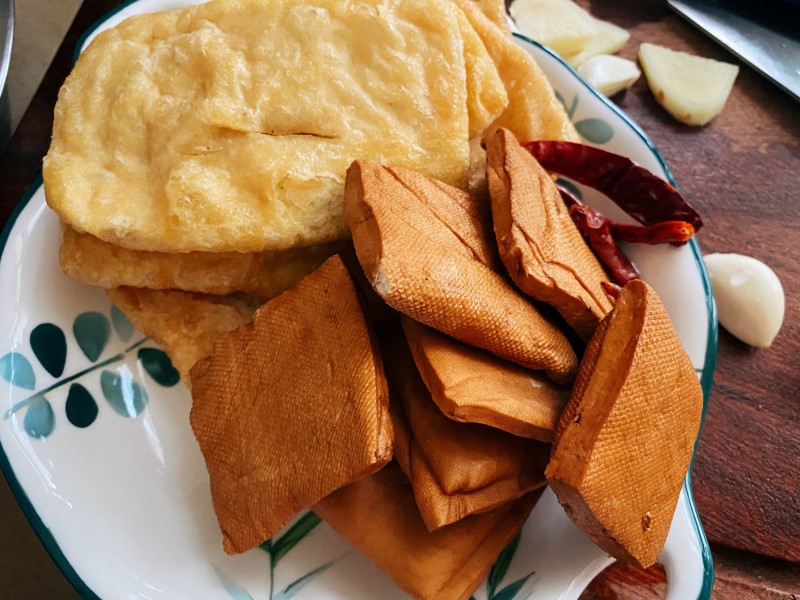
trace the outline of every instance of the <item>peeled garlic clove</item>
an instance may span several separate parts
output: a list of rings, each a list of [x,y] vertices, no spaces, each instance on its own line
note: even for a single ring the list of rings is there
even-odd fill
[[[599,91],[607,96],[615,94],[630,86],[640,77],[641,73],[634,62],[617,56],[609,55],[598,55],[588,59],[576,69],[589,83]]]
[[[578,67],[591,57],[602,54],[613,54],[620,50],[630,38],[630,34],[624,29],[608,22],[592,18],[596,31],[583,48],[576,54],[564,57],[571,66]]]
[[[642,43],[639,48],[639,61],[645,74],[649,86],[655,97],[656,101],[676,119],[688,125],[700,126],[709,122],[721,112],[727,100],[739,70],[738,66],[674,50],[648,43]]]
[[[785,300],[782,286],[776,274],[761,261],[745,255],[716,253],[703,256],[716,300],[719,323],[732,334],[749,345],[760,347],[768,347],[776,336],[783,322]]]

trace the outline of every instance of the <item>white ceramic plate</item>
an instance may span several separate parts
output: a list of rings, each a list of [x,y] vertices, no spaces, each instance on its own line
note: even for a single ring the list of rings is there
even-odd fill
[[[210,499],[208,478],[188,421],[190,396],[161,351],[132,327],[99,289],[80,284],[61,273],[57,261],[60,232],[57,217],[46,207],[40,179],[23,199],[0,239],[0,303],[0,465],[20,504],[58,566],[86,598],[200,599],[376,598],[406,598],[388,578],[309,512],[259,549],[235,557],[225,556]],[[474,598],[531,598],[539,600],[576,598],[598,572],[613,561],[573,527],[549,491],[535,508],[519,539],[504,552],[511,563],[491,570],[490,581],[480,587]],[[713,299],[696,243],[682,247],[632,247],[628,249],[646,279],[658,291],[697,370],[708,397],[717,346]],[[622,154],[671,180],[666,166],[640,129],[552,53],[520,37],[517,42],[535,57],[554,85],[579,131],[592,143]],[[687,478],[661,559],[668,572],[669,598],[709,598],[713,576],[709,549],[696,514]],[[188,5],[194,0],[141,0],[129,3],[100,22],[83,40],[130,15]],[[610,215],[622,216],[590,190],[582,189],[584,198]]]

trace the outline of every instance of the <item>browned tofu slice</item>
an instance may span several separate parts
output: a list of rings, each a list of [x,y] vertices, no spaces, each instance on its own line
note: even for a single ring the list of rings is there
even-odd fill
[[[701,419],[703,397],[698,378],[656,293],[641,280],[633,280],[624,287],[611,313],[601,322],[585,353],[571,398],[559,422],[550,462],[546,470],[547,479],[570,518],[597,544],[614,557],[648,567],[655,562],[666,539],[683,481],[689,466]]]
[[[345,215],[352,234],[358,259],[373,288],[392,308],[466,343],[483,348],[499,356],[532,369],[542,370],[556,382],[569,382],[574,376],[578,360],[564,334],[482,258],[486,242],[474,242],[486,237],[473,230],[479,220],[452,222],[439,207],[457,205],[464,193],[431,181],[412,171],[384,167],[368,161],[355,161],[348,170],[345,189]]]
[[[540,372],[530,370],[503,360],[487,352],[462,343],[420,323],[404,317],[403,328],[417,367],[433,399],[443,414],[456,421],[484,424],[516,435],[552,443],[556,425],[570,394],[569,388],[555,384]]]
[[[588,340],[599,322],[611,308],[612,304],[600,283],[608,280],[604,270],[576,227],[550,176],[508,130],[501,129],[485,140],[487,171],[495,233],[501,258],[510,276],[521,290],[535,299],[552,304],[583,340]]]
[[[263,542],[291,520],[301,510],[311,506],[330,493],[383,467],[392,457],[392,431],[388,408],[388,394],[382,365],[349,274],[340,259],[334,256],[293,288],[258,308],[251,322],[220,337],[211,356],[199,361],[191,371],[193,403],[190,418],[210,475],[212,500],[223,535],[223,547],[230,554],[240,553]]]
[[[544,472],[550,449],[548,444],[515,436],[488,426],[456,422],[444,416],[433,401],[418,372],[404,340],[400,334],[397,339],[383,344],[395,432],[395,456],[411,482],[422,518],[428,529],[432,531],[460,520],[471,514],[483,512],[497,507],[545,485]]]
[[[419,514],[410,484],[395,462],[381,471],[337,491],[316,505],[313,510],[356,548],[392,577],[396,584],[412,596],[422,600],[467,600],[485,578],[500,552],[518,532],[541,494],[541,490],[534,491],[515,501],[492,511],[468,517],[452,525],[430,533]]]

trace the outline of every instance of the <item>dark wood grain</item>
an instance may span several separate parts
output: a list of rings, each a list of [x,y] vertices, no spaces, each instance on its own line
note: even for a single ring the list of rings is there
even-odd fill
[[[705,216],[706,226],[698,238],[704,252],[735,252],[751,255],[769,264],[782,281],[788,301],[784,327],[771,348],[757,351],[736,340],[725,331],[720,332],[717,372],[694,469],[694,494],[709,540],[771,556],[800,561],[800,517],[797,499],[800,495],[800,374],[800,320],[791,300],[800,296],[800,262],[797,247],[800,223],[800,105],[749,68],[743,65],[724,112],[705,128],[691,128],[677,123],[657,105],[643,80],[615,101],[643,127],[667,161],[683,194]],[[734,63],[736,59],[660,5],[646,2],[593,2],[594,12],[628,28],[633,37],[620,54],[634,59],[639,43],[647,41]]]
[[[677,123],[658,106],[643,81],[613,99],[646,131],[670,166],[681,191],[703,213],[706,223],[699,240],[704,252],[744,252],[767,262],[781,278],[787,297],[786,323],[771,349],[752,350],[723,331],[720,335],[716,377],[694,468],[694,494],[717,564],[716,598],[796,598],[800,591],[800,519],[800,318],[794,302],[800,292],[800,105],[744,65],[724,112],[706,128],[691,128]],[[0,221],[5,222],[22,193],[38,171],[49,143],[53,106],[79,36],[97,18],[117,4],[115,0],[86,0],[0,163]],[[650,0],[582,1],[595,14],[629,29],[633,37],[620,54],[634,59],[639,43],[647,41],[731,62],[738,61],[667,10],[664,3]],[[664,597],[664,574],[658,569],[646,572],[616,564],[596,579],[583,599]],[[12,579],[32,578],[30,589],[43,590],[26,597],[66,597],[34,579],[52,577],[53,567],[40,567],[43,554],[39,548],[28,565],[8,574],[0,569],[0,590]],[[37,545],[31,531],[12,530],[20,548]]]

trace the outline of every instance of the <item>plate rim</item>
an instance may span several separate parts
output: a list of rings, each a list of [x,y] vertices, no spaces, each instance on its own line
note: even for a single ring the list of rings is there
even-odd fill
[[[693,236],[689,243],[694,261],[698,269],[705,296],[705,306],[708,317],[706,348],[700,381],[703,393],[703,406],[700,429],[696,438],[691,462],[683,486],[686,493],[692,524],[701,546],[701,555],[703,563],[703,582],[697,600],[709,600],[714,580],[713,561],[709,544],[701,523],[692,492],[692,472],[707,410],[717,360],[718,328],[714,296],[698,243]],[[87,600],[102,600],[83,580],[63,553],[57,541],[42,520],[16,476],[1,442],[0,445],[0,469],[19,507],[56,566],[81,597]],[[677,188],[674,178],[667,164],[656,147],[639,125],[615,104],[595,89],[570,65],[552,50],[522,34],[514,31],[513,36],[541,50],[559,62],[561,66],[567,69],[584,88],[625,123],[648,148],[664,172],[669,183]],[[30,183],[12,211],[0,234],[0,258],[4,253],[8,239],[20,215],[31,199],[43,184],[41,169]],[[85,41],[104,23],[119,12],[142,0],[125,0],[92,23],[78,39],[72,57],[72,65],[76,62]]]
[[[692,473],[707,412],[716,364],[718,345],[718,324],[715,299],[708,274],[696,237],[694,235],[689,242],[694,260],[699,272],[705,296],[708,321],[706,348],[700,381],[703,394],[703,404],[700,427],[695,442],[691,460],[683,486],[686,493],[692,524],[700,542],[703,567],[703,579],[697,600],[710,600],[715,576],[710,546],[699,517],[692,490]],[[578,73],[576,69],[550,48],[514,30],[513,37],[534,46],[556,60],[573,75],[580,84],[625,123],[648,148],[664,172],[669,184],[678,189],[674,176],[657,148],[644,131],[637,123],[612,101],[593,87]]]

